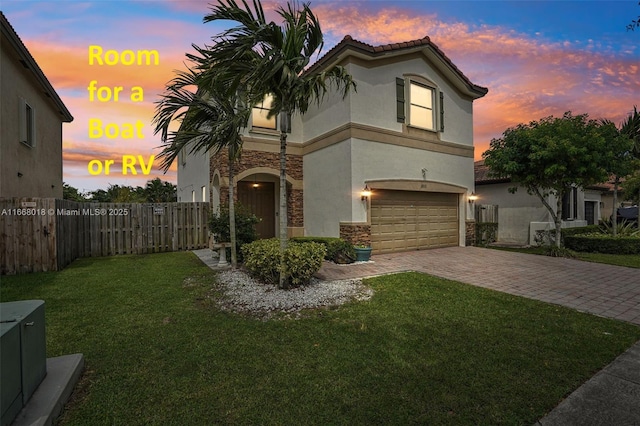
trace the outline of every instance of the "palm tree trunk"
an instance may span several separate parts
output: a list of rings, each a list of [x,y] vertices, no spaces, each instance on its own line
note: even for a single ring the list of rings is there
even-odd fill
[[[287,113],[280,113],[280,187],[279,206],[279,228],[280,250],[280,267],[279,288],[286,288],[286,276],[284,258],[284,251],[286,250],[288,243],[287,197],[286,178],[286,155],[287,125]]]
[[[615,176],[614,181],[613,204],[613,216],[611,221],[612,223],[612,233],[613,237],[617,237],[617,208],[618,188],[619,180],[618,176]]]
[[[231,250],[231,264],[233,269],[237,268],[237,258],[236,235],[235,207],[234,202],[234,168],[235,156],[231,144],[228,151],[229,155],[229,193],[229,223]]]
[[[556,232],[555,244],[558,249],[561,248],[561,244],[562,214],[562,204],[563,194],[558,194],[556,204],[557,202],[556,212],[556,216],[554,217]]]

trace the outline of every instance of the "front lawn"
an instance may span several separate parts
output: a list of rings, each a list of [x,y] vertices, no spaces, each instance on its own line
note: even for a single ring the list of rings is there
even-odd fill
[[[640,256],[636,254],[608,254],[598,253],[574,252],[576,259],[585,261],[636,268],[640,268]],[[524,248],[516,247],[510,247],[488,246],[488,248],[532,254],[544,255],[545,253],[543,247],[528,247]]]
[[[376,293],[370,301],[314,311],[297,320],[285,319],[267,321],[219,311],[212,302],[215,274],[189,252],[77,260],[62,272],[1,277],[1,301],[38,298],[46,301],[48,357],[80,352],[86,356],[86,372],[63,419],[63,425],[103,425],[306,424],[532,424],[578,386],[640,338],[639,327],[493,291],[415,273],[399,274],[367,280]]]

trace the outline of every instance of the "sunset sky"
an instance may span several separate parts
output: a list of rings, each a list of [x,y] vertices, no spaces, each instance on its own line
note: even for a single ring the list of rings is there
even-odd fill
[[[473,83],[490,88],[488,95],[474,103],[474,138],[476,159],[480,159],[492,138],[498,137],[510,126],[571,110],[574,114],[587,113],[593,118],[607,118],[619,123],[640,101],[640,29],[628,32],[625,27],[640,14],[638,0],[618,1],[343,1],[311,1],[311,7],[319,17],[325,36],[325,53],[348,33],[355,39],[374,45],[405,41],[429,36]],[[123,155],[142,155],[146,163],[148,156],[159,153],[160,138],[153,135],[151,124],[155,102],[176,69],[184,69],[185,53],[193,51],[191,44],[202,46],[211,42],[211,37],[223,30],[223,24],[202,24],[202,18],[208,11],[208,1],[22,1],[2,0],[2,10],[73,115],[74,121],[63,126],[64,181],[84,191],[106,187],[110,184],[144,185],[146,180],[156,177],[176,183],[175,168],[165,174],[157,169],[157,159],[150,174],[123,175],[119,166]],[[160,56],[158,65],[105,66],[89,65],[88,50],[91,44],[114,50],[157,50]],[[135,124],[140,120],[142,138],[89,138],[89,121],[99,117],[104,123]],[[123,86],[119,102],[90,102],[87,88],[93,79],[100,86]],[[110,175],[90,175],[86,166],[93,160],[114,160]],[[130,95],[133,86],[143,88],[143,102],[131,102]],[[266,10],[273,10],[277,1],[262,1]]]

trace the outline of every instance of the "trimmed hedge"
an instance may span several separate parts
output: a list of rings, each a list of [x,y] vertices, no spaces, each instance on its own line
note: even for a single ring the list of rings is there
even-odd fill
[[[296,287],[308,283],[313,275],[319,270],[326,254],[326,248],[321,244],[312,242],[290,244],[284,253],[285,281],[285,287]],[[267,284],[278,285],[280,273],[280,247],[278,238],[258,240],[243,246],[242,250],[244,257],[244,266],[252,276]]]
[[[603,234],[591,234],[587,235],[567,235],[563,237],[565,247],[578,252],[587,252],[613,254],[640,254],[640,238],[636,237],[614,237]]]
[[[565,237],[570,236],[583,234],[590,233],[596,233],[601,231],[598,225],[588,225],[582,227],[562,228],[561,232],[562,244],[564,244]],[[555,245],[555,236],[556,232],[555,228],[548,230],[540,230],[536,231],[536,235],[534,237],[534,241],[537,246],[548,245]]]
[[[334,237],[319,237],[307,236],[305,237],[295,237],[291,238],[292,242],[296,243],[313,242],[323,244],[326,249],[326,253],[325,260],[333,261],[334,263],[343,264],[354,263],[356,256],[353,246],[348,242],[340,238]]]

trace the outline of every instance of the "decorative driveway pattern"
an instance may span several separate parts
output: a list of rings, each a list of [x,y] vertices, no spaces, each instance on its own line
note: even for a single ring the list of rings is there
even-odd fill
[[[640,269],[631,268],[566,259],[474,247],[452,247],[448,248],[378,255],[372,256],[372,262],[348,265],[335,265],[326,261],[316,276],[325,279],[341,279],[373,276],[404,271],[417,271],[507,293],[565,306],[605,317],[614,318],[640,325]]]

